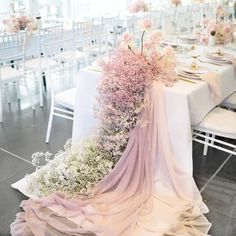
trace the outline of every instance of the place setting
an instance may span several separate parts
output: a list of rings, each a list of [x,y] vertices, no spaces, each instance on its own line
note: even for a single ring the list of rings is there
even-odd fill
[[[193,34],[183,34],[185,35],[180,35],[179,34],[178,39],[184,43],[189,44],[196,44],[198,40],[196,36]]]
[[[204,57],[208,60],[209,63],[215,63],[217,65],[222,65],[232,63],[232,61],[233,55],[230,53],[226,52],[219,47],[218,49],[217,47],[217,49],[213,51],[209,51],[205,53]]]

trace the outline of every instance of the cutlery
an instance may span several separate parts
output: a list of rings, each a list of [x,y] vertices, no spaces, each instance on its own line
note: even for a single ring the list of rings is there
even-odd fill
[[[188,79],[186,79],[180,76],[178,76],[180,80],[191,83],[196,84],[197,84],[197,83]]]
[[[101,70],[94,68],[90,68],[92,67],[88,68],[88,70],[96,72],[98,72],[102,73],[102,70]]]
[[[200,59],[197,59],[202,63],[210,64],[218,66],[224,66],[222,64],[209,61],[204,61]]]

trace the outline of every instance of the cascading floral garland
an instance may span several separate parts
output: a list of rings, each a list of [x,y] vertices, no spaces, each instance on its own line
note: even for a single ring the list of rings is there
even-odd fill
[[[33,164],[38,165],[43,156],[48,163],[40,168],[33,174],[29,176],[29,190],[38,196],[46,196],[56,191],[61,191],[65,193],[70,197],[83,193],[84,194],[88,193],[99,180],[109,173],[121,156],[126,147],[129,137],[130,131],[137,125],[145,125],[146,121],[142,121],[138,119],[140,113],[144,105],[144,97],[145,91],[153,80],[159,80],[163,82],[167,85],[171,85],[176,78],[174,71],[175,63],[175,57],[173,49],[170,47],[160,48],[160,41],[162,36],[159,31],[151,31],[152,25],[150,21],[146,20],[141,22],[141,46],[137,46],[134,34],[124,33],[120,42],[120,46],[110,57],[108,62],[102,62],[103,73],[101,81],[98,87],[98,102],[96,114],[100,121],[100,125],[96,134],[91,138],[81,143],[81,147],[76,153],[71,151],[70,145],[66,144],[65,151],[60,152],[54,156],[48,153],[37,153],[33,155]]]

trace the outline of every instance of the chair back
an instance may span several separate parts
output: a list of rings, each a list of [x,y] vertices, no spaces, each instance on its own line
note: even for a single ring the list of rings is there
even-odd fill
[[[60,45],[59,45],[62,40],[63,34],[63,23],[58,23],[58,24],[50,26],[44,27],[40,27],[38,31],[38,46],[39,50],[38,51],[39,55],[39,59],[43,53],[43,56],[47,56],[46,53],[50,48],[55,48],[55,46],[57,46],[61,49]]]
[[[53,60],[57,62],[57,66],[51,67],[50,67],[48,62],[48,66],[47,71],[48,76],[47,77],[49,81],[51,92],[51,97],[53,97],[58,91],[62,86],[64,90],[69,87],[73,87],[73,83],[75,80],[76,73],[77,69],[77,64],[75,58],[75,52],[73,43],[71,39],[67,39],[65,40],[58,41],[49,47],[45,47],[45,54],[47,55],[47,59]],[[58,83],[59,87],[60,88],[56,88],[57,81],[61,81]],[[65,58],[66,56],[66,61],[61,58]],[[65,78],[69,78],[69,80],[67,79]],[[63,84],[63,86],[60,85]]]
[[[9,18],[10,16],[10,12],[1,12],[0,14],[0,18],[1,24],[3,20]]]
[[[93,24],[93,20],[89,20],[85,21],[73,22],[73,39],[75,46],[75,48],[84,48],[82,49],[88,48],[91,46],[92,42]]]
[[[23,70],[22,69],[22,74],[24,74],[25,69],[24,64],[25,66],[25,51],[26,39],[27,35],[26,31],[22,31],[17,33],[6,34],[0,35],[0,69],[3,67],[16,67],[20,64]]]
[[[159,29],[161,28],[161,24],[162,20],[163,12],[159,10],[155,11],[151,11],[150,14],[150,19],[153,23],[154,29]]]
[[[111,34],[115,35],[117,32],[117,31],[119,24],[119,16],[112,16],[110,17],[103,17],[101,18],[102,32],[106,38],[108,36]]]

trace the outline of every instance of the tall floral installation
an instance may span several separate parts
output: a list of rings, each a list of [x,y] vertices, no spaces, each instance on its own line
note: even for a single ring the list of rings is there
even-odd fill
[[[145,12],[149,11],[149,5],[143,0],[137,0],[133,2],[128,8],[128,10],[132,13]]]
[[[177,7],[181,5],[182,3],[182,1],[180,0],[171,0],[171,3],[175,6]]]
[[[232,23],[227,19],[227,13],[225,10],[224,6],[220,5],[218,5],[216,9],[216,19],[210,19],[212,20],[205,18],[203,19],[200,25],[200,28],[196,29],[195,28],[195,33],[199,40],[202,44],[208,45],[210,36],[211,37],[215,37],[215,43],[218,44],[226,44],[231,42],[232,40],[232,35],[234,31],[234,27]]]
[[[170,87],[177,78],[174,71],[175,63],[175,57],[174,50],[170,47],[160,48],[160,42],[162,35],[160,31],[152,31],[152,24],[149,20],[145,20],[140,23],[140,40],[135,39],[134,35],[126,32],[122,36],[118,49],[111,54],[108,62],[102,62],[103,73],[102,78],[98,87],[98,94],[97,103],[95,111],[96,115],[100,121],[96,134],[88,139],[81,142],[80,149],[76,152],[72,151],[68,142],[64,151],[61,151],[54,156],[49,153],[35,153],[33,156],[33,163],[37,168],[37,172],[27,177],[28,181],[29,191],[38,196],[46,196],[56,191],[64,192],[69,197],[73,197],[80,194],[88,194],[95,184],[111,171],[121,156],[126,147],[131,130],[137,125],[145,125],[147,121],[139,119],[139,115],[144,106],[144,95],[146,90],[154,80],[158,80]],[[42,165],[42,160],[46,161],[47,165]]]

